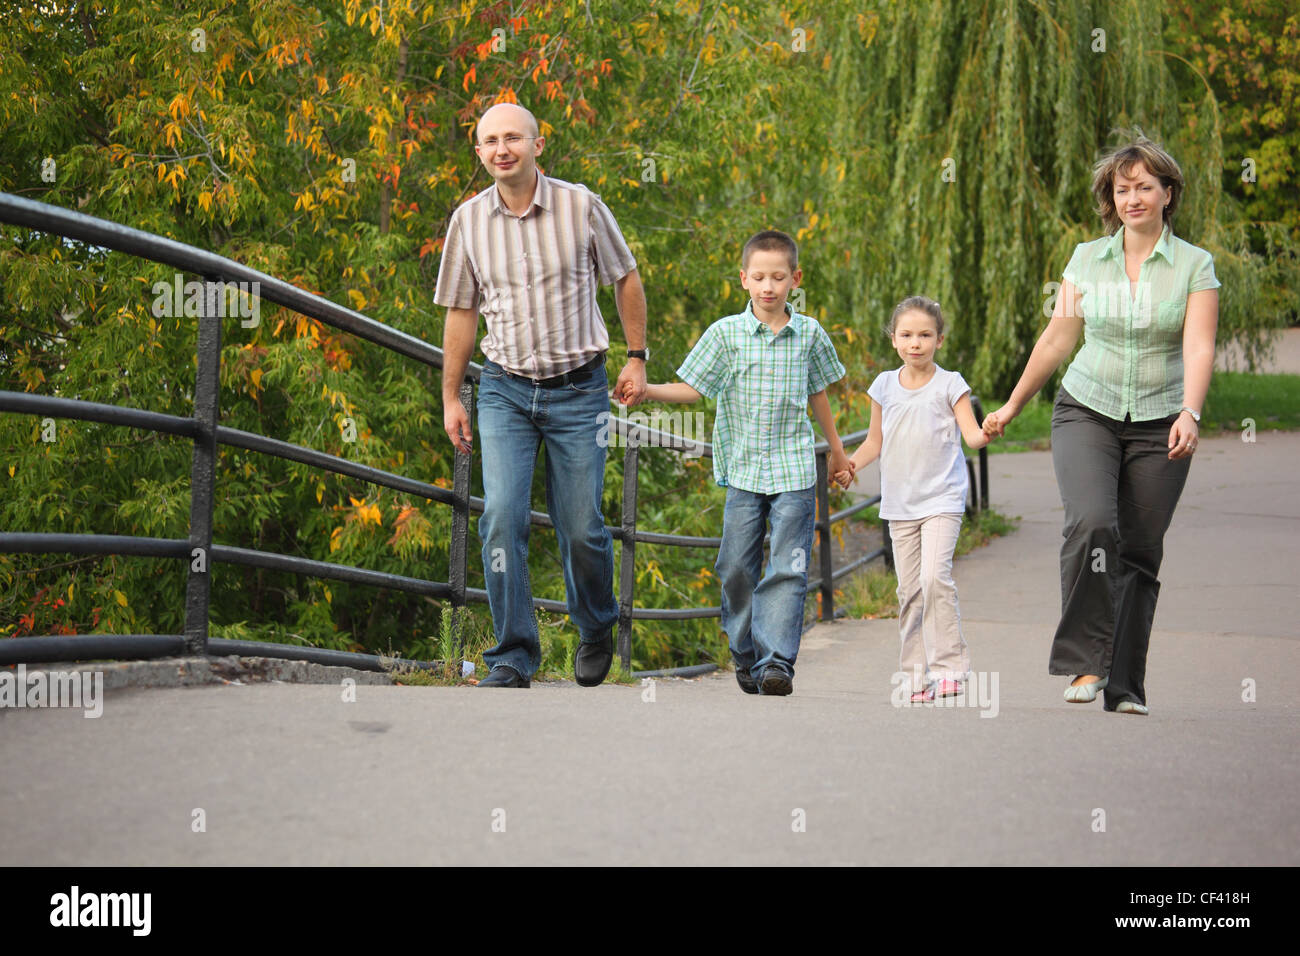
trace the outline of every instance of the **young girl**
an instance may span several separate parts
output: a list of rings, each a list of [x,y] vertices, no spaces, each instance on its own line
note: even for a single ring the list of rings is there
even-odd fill
[[[966,383],[959,373],[942,369],[933,360],[943,340],[944,321],[938,302],[918,295],[903,300],[894,310],[886,330],[904,365],[879,375],[870,387],[871,413],[868,437],[850,458],[850,471],[835,474],[836,481],[845,486],[857,471],[880,456],[881,493],[880,516],[888,521],[897,575],[901,642],[900,669],[911,676],[911,702],[923,702],[959,694],[970,669],[967,646],[961,632],[958,603],[951,567],[968,491],[968,477],[960,439],[976,450],[989,442],[974,416]]]

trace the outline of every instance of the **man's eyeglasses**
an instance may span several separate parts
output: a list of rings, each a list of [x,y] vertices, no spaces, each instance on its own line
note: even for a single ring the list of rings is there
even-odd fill
[[[496,137],[490,137],[477,144],[478,146],[490,149],[496,148],[503,141],[509,147],[513,148],[520,145],[526,140],[533,140],[539,137],[526,137],[515,134],[508,134],[501,141]]]

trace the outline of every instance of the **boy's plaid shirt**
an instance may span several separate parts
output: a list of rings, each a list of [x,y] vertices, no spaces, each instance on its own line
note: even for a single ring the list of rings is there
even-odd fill
[[[790,320],[776,335],[752,313],[752,302],[743,313],[720,319],[707,329],[676,373],[680,379],[705,396],[718,399],[713,438],[714,473],[718,484],[766,494],[806,489],[816,483],[815,440],[808,414],[809,397],[846,375],[830,338],[814,318],[794,312],[787,303]]]

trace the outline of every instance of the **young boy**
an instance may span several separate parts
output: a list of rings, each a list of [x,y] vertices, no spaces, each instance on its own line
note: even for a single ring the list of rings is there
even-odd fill
[[[712,447],[716,483],[727,488],[721,546],[715,568],[722,582],[721,614],[741,689],[749,694],[786,695],[792,693],[794,666],[801,638],[816,506],[814,436],[806,411],[810,403],[831,448],[831,476],[851,468],[833,421],[825,389],[846,374],[829,337],[815,319],[794,312],[787,304],[788,293],[801,282],[796,242],[786,233],[770,230],[757,233],[744,245],[740,280],[752,300],[743,313],[718,320],[707,329],[676,373],[682,382],[648,385],[646,400],[689,404],[705,396],[718,399]],[[770,556],[766,575],[762,575],[763,541],[768,520],[771,524]]]

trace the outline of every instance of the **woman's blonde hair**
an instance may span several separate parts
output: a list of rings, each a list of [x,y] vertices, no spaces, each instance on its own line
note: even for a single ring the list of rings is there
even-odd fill
[[[1139,130],[1127,131],[1129,141],[1106,152],[1093,166],[1092,191],[1107,234],[1113,234],[1122,224],[1114,203],[1114,179],[1117,172],[1130,176],[1135,165],[1141,164],[1170,191],[1170,199],[1162,212],[1165,224],[1171,223],[1185,189],[1183,174],[1176,160],[1157,143],[1148,138]]]

